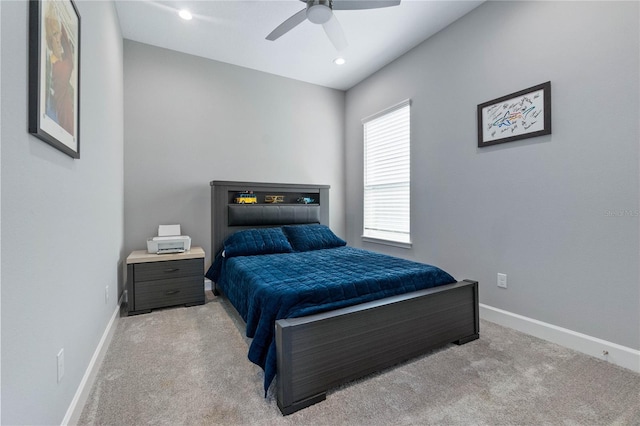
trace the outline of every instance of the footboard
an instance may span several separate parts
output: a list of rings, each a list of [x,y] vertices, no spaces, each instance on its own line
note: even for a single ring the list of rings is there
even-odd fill
[[[277,395],[278,405],[284,416],[325,399],[327,390],[341,384],[415,357],[437,347],[452,343],[461,344],[479,338],[478,285],[476,281],[465,280],[460,282],[301,318],[284,319],[276,321],[277,371]]]

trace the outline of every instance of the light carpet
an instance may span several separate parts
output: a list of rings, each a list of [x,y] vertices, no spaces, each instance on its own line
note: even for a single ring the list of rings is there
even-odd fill
[[[285,417],[280,414],[276,404],[273,385],[266,399],[262,389],[262,370],[247,360],[248,340],[244,335],[244,325],[226,299],[209,295],[206,305],[164,309],[137,316],[121,318],[79,421],[81,425],[368,425],[640,425],[640,375],[597,359],[489,322],[481,321],[480,339],[461,346],[451,345],[416,359],[329,391],[325,401]]]

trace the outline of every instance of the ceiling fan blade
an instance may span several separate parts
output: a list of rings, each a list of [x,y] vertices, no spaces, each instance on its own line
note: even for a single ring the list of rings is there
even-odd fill
[[[333,0],[332,7],[333,10],[355,10],[372,9],[390,7],[399,5],[401,2],[401,0]]]
[[[307,10],[305,8],[290,17],[272,31],[265,39],[273,41],[277,39],[301,23],[307,18],[306,14]]]
[[[336,15],[332,15],[330,19],[325,23],[323,25],[325,32],[337,50],[341,51],[346,48],[348,44],[341,25],[335,16]]]

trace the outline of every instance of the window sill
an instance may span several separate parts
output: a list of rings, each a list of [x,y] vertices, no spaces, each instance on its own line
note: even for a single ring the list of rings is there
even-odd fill
[[[391,246],[408,249],[412,248],[412,242],[402,242],[384,239],[371,237],[367,236],[362,236],[362,241],[365,242],[386,245]]]

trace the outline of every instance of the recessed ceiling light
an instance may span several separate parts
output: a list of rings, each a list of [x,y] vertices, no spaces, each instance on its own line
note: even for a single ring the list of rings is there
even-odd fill
[[[188,10],[184,9],[183,9],[179,11],[179,16],[183,19],[187,20],[191,20],[192,19],[192,15]]]
[[[346,63],[346,60],[344,58],[340,57],[336,58],[332,61],[337,65],[342,65]]]

